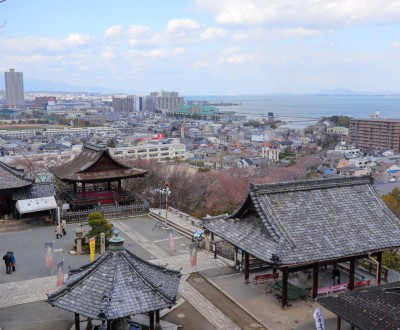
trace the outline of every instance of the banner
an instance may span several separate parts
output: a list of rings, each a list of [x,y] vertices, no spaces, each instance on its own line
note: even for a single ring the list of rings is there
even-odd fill
[[[169,245],[170,253],[173,254],[174,252],[175,246],[173,236],[173,229],[171,228],[169,228],[166,230],[169,238]]]
[[[92,239],[89,239],[90,256],[90,262],[93,262],[95,258],[95,238],[90,238]]]
[[[191,267],[196,267],[197,265],[197,255],[198,243],[192,243],[189,245],[190,253],[190,263]]]
[[[316,329],[319,330],[325,330],[324,321],[321,308],[318,307],[314,312],[313,316],[315,321]]]
[[[48,268],[52,268],[53,264],[53,255],[54,245],[54,241],[47,241],[49,242],[44,242],[45,246],[45,267]]]
[[[57,279],[56,286],[59,287],[63,285],[64,281],[64,262],[62,259],[57,265]]]

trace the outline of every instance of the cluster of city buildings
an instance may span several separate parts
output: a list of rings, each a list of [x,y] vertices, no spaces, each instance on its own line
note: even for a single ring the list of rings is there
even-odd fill
[[[383,181],[388,181],[398,174],[394,169],[398,162],[400,149],[400,119],[380,119],[378,115],[368,119],[351,119],[349,127],[337,127],[328,122],[319,123],[306,133],[302,130],[295,130],[279,124],[273,127],[274,119],[273,114],[268,114],[268,119],[259,120],[257,125],[249,125],[245,116],[229,111],[222,111],[205,101],[192,101],[185,103],[184,98],[177,92],[158,91],[145,96],[121,95],[54,93],[47,95],[40,93],[24,94],[23,73],[12,69],[4,74],[6,87],[0,116],[0,120],[5,124],[25,123],[27,118],[54,116],[55,123],[30,127],[3,126],[0,130],[0,160],[7,162],[29,158],[43,164],[61,163],[73,159],[80,151],[84,142],[90,142],[109,147],[112,156],[128,159],[133,158],[151,159],[162,162],[174,160],[184,161],[195,166],[203,166],[212,169],[223,169],[241,167],[257,169],[266,167],[271,163],[282,163],[288,165],[288,160],[279,156],[289,147],[297,159],[307,152],[318,151],[317,143],[331,136],[336,138],[336,145],[325,152],[319,171],[324,176],[336,175],[355,176],[374,173]]]

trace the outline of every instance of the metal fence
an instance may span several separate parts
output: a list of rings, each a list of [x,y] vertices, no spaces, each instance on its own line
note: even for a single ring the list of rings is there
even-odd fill
[[[99,212],[103,214],[104,218],[109,219],[123,218],[127,217],[140,215],[149,213],[149,203],[146,202],[142,203],[138,203],[123,205],[114,205],[102,206],[84,210],[68,211],[61,214],[61,219],[66,221],[68,224],[77,223],[82,224],[86,224],[88,219],[89,214],[95,212]]]

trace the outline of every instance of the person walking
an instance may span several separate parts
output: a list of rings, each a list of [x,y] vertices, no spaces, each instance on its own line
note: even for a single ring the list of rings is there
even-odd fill
[[[5,261],[6,269],[6,274],[11,274],[11,254],[12,253],[8,252],[3,256],[4,263]]]
[[[59,225],[58,224],[55,230],[56,235],[56,239],[59,239],[57,238],[62,237],[61,232],[61,226]]]
[[[16,268],[16,259],[14,254],[11,250],[10,255],[11,253],[11,263],[12,271],[15,272]]]
[[[61,222],[61,226],[64,237],[66,234],[66,228],[67,224],[65,219],[64,218]]]

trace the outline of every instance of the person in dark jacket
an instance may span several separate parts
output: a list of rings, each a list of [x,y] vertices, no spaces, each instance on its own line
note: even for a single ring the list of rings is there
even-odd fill
[[[11,254],[12,253],[8,252],[3,256],[4,263],[5,261],[6,268],[6,272],[7,274],[11,274]]]
[[[334,285],[339,284],[340,284],[340,273],[341,273],[339,268],[335,265],[333,269],[332,270],[332,275],[333,283]]]
[[[13,252],[10,252],[11,256],[11,261],[12,271],[15,272],[16,268],[16,260],[15,256]]]

